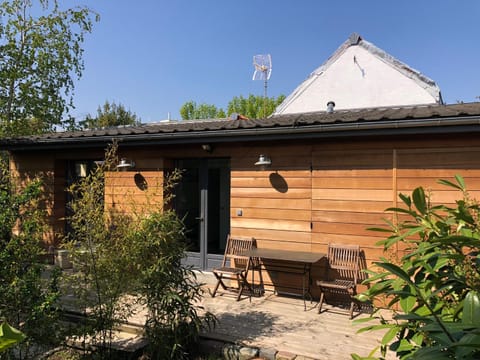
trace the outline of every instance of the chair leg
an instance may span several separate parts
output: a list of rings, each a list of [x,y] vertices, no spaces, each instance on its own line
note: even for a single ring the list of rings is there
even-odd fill
[[[213,292],[210,293],[210,294],[212,298],[215,297],[217,291],[221,283],[221,279],[218,279],[215,287],[213,291]]]
[[[352,299],[350,307],[350,319],[354,318],[353,317],[354,302]]]
[[[244,285],[243,279],[239,276],[237,274],[237,281],[239,288],[238,287],[238,292],[237,299],[235,300],[239,301],[241,297],[243,291]]]
[[[217,282],[215,287],[213,291],[213,292],[209,293],[211,294],[211,297],[215,297],[215,296],[220,285],[221,285],[224,290],[226,290],[226,287],[224,283],[223,284],[222,276],[223,275],[214,273],[215,277],[217,278]]]
[[[324,292],[322,289],[321,292],[319,304],[318,312],[320,315],[322,307],[324,299]]]

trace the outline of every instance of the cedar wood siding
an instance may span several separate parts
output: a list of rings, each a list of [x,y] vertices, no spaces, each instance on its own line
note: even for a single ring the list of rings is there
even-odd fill
[[[454,138],[440,135],[427,138],[422,137],[350,140],[287,142],[243,143],[216,144],[211,154],[199,150],[199,145],[172,146],[119,149],[119,156],[134,159],[137,166],[134,171],[107,174],[105,199],[107,204],[127,212],[133,198],[145,205],[145,193],[135,185],[135,174],[140,173],[153,188],[162,185],[164,168],[177,158],[214,157],[231,158],[231,234],[256,237],[259,247],[326,252],[328,242],[359,244],[364,253],[364,266],[368,266],[383,254],[383,249],[374,244],[385,236],[366,229],[384,225],[382,218],[393,220],[390,214],[384,212],[385,208],[399,206],[398,193],[410,193],[417,185],[432,191],[434,203],[453,203],[461,194],[436,183],[439,178],[452,178],[456,174],[463,175],[472,198],[480,198],[480,145],[474,135]],[[65,196],[64,160],[74,155],[37,152],[33,153],[12,154],[11,167],[23,179],[35,173],[42,173],[47,179],[45,186],[47,197],[46,207],[51,217],[52,232],[60,228]],[[260,154],[267,154],[272,160],[271,168],[264,171],[256,169],[254,164]],[[323,268],[317,265],[312,272],[313,279],[323,276]],[[160,206],[162,202],[161,192],[157,192],[158,196],[151,199]],[[387,256],[401,256],[401,248]],[[236,214],[241,208],[242,216]]]

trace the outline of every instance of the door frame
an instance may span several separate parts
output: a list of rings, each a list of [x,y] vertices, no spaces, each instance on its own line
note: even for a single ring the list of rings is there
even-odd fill
[[[209,230],[209,226],[218,226],[218,237],[217,241],[220,246],[225,244],[227,236],[230,231],[230,195],[231,181],[230,158],[184,158],[175,160],[175,167],[181,169],[198,169],[198,191],[197,193],[199,205],[198,214],[190,214],[189,216],[194,217],[197,221],[198,231],[199,252],[187,251],[183,264],[190,265],[199,270],[211,270],[212,268],[220,266],[223,258],[224,246],[221,254],[217,254],[208,252],[209,235],[213,232]],[[212,181],[209,181],[209,169],[220,168],[218,176],[219,185],[218,189],[212,189]],[[218,216],[214,218],[209,218],[209,207],[218,205],[219,211]],[[214,190],[218,190],[216,203],[209,203],[213,198],[208,194]],[[188,163],[184,167],[182,162]]]

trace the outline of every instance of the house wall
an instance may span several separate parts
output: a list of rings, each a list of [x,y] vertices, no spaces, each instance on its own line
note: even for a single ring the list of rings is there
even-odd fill
[[[383,254],[383,249],[375,244],[385,236],[366,229],[384,225],[383,218],[394,221],[391,214],[384,212],[386,208],[399,206],[398,193],[409,193],[419,185],[432,192],[432,198],[435,203],[453,203],[461,194],[436,183],[439,178],[452,179],[455,174],[463,175],[472,198],[480,199],[480,146],[476,138],[466,135],[456,139],[450,136],[406,139],[396,138],[377,139],[291,142],[216,144],[212,153],[203,152],[198,145],[184,145],[180,147],[120,148],[119,155],[136,160],[135,171],[112,173],[107,176],[106,203],[121,210],[128,210],[132,199],[141,200],[140,204],[148,204],[146,194],[136,183],[135,177],[138,173],[145,179],[150,189],[162,186],[163,170],[171,167],[173,158],[226,157],[231,158],[231,234],[256,237],[258,247],[325,252],[329,242],[360,244],[363,254],[363,267],[369,266]],[[23,179],[38,172],[46,176],[47,208],[52,216],[51,225],[59,227],[65,181],[61,165],[67,157],[75,156],[73,152],[69,154],[13,154],[11,166]],[[262,171],[254,167],[260,153],[272,158],[272,168]],[[323,273],[322,265],[313,268],[313,278],[321,277]],[[148,199],[160,207],[162,202],[161,194]],[[401,256],[403,249],[395,249],[388,256]]]
[[[33,179],[39,177],[43,180],[44,192],[44,198],[42,205],[47,214],[47,230],[45,234],[45,247],[57,246],[65,229],[65,205],[67,197],[66,190],[67,186],[66,175],[66,160],[102,159],[103,155],[103,149],[96,150],[72,151],[48,151],[20,152],[10,153],[10,169],[14,180],[20,186]]]
[[[418,104],[434,104],[439,102],[438,92],[428,92],[429,86],[417,80],[414,74],[410,77],[391,65],[378,56],[373,54],[360,46],[351,46],[323,71],[313,74],[296,89],[290,102],[281,105],[276,113],[281,114],[302,113],[316,111],[325,111],[329,101],[335,101],[335,110],[397,106],[410,106]]]

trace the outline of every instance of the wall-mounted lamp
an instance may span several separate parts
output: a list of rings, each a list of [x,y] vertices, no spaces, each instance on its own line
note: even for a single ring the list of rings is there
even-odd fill
[[[85,162],[81,162],[81,161],[75,163],[75,172],[77,177],[82,178],[87,176],[88,170],[87,163]]]
[[[120,171],[126,171],[131,168],[133,168],[135,167],[135,163],[134,161],[130,161],[124,158],[122,158],[117,166],[117,169]]]
[[[261,154],[258,160],[254,165],[259,167],[259,168],[263,170],[267,168],[271,165],[271,160],[268,156]]]
[[[203,150],[207,152],[207,153],[211,153],[213,151],[213,147],[209,144],[202,144],[201,146]]]

